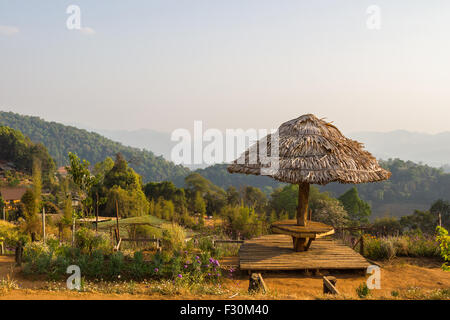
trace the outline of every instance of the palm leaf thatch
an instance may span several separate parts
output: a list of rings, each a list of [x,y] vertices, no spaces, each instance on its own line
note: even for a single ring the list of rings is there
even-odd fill
[[[247,150],[227,168],[230,173],[240,173],[260,175],[262,168],[269,170],[270,174],[265,174],[279,181],[296,184],[306,183],[323,185],[334,181],[353,184],[386,180],[392,173],[380,167],[376,159],[367,151],[363,149],[363,144],[347,138],[333,125],[311,114],[306,114],[282,124],[278,130],[278,155],[279,167],[270,173],[270,163],[261,162],[260,154],[269,154],[272,149],[271,135],[267,136],[263,142],[254,144]]]

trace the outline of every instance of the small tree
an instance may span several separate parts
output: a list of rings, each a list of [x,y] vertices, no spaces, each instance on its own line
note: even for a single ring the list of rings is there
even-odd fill
[[[277,188],[271,195],[271,199],[269,203],[270,207],[279,215],[283,215],[288,214],[289,218],[294,218],[296,214],[298,202],[298,186],[290,184],[282,188]]]
[[[206,212],[206,204],[200,193],[201,192],[196,192],[193,205],[194,212],[200,214],[202,217]]]
[[[33,213],[36,214],[39,212],[41,199],[42,189],[42,181],[41,166],[41,162],[36,157],[33,162],[33,173],[32,177],[33,183],[33,192],[35,204],[34,211]]]
[[[379,218],[375,219],[374,224],[373,222],[372,230],[377,234],[385,236],[398,234],[402,232],[402,226],[400,222],[397,218],[393,217],[381,217],[383,218]]]
[[[92,186],[94,182],[94,178],[91,174],[88,168],[90,163],[86,160],[81,161],[79,157],[73,153],[69,153],[70,166],[66,168],[76,186],[78,187],[78,191],[81,202],[82,207],[82,211],[89,215],[92,211],[92,205],[93,203],[92,198],[89,197]]]
[[[36,241],[36,233],[38,233],[40,229],[40,221],[38,217],[38,213],[40,208],[42,184],[41,173],[40,161],[35,158],[33,165],[32,179],[33,181],[33,188],[27,190],[21,199],[25,209],[24,212],[25,220],[22,224],[23,231],[30,234],[32,241]]]
[[[366,202],[359,198],[359,194],[355,186],[351,188],[337,199],[340,200],[348,214],[351,221],[359,225],[363,223],[367,223],[369,222],[368,218],[371,214],[371,209],[370,205]]]
[[[436,229],[438,234],[436,238],[436,240],[440,243],[441,255],[444,259],[445,261],[443,265],[442,264],[442,269],[445,271],[450,271],[450,267],[448,264],[450,261],[450,236],[448,235],[448,231],[444,228],[439,226]]]
[[[309,199],[309,207],[312,211],[313,220],[327,224],[337,228],[344,226],[348,220],[348,215],[341,202],[338,200],[332,197],[326,192],[320,192],[317,187],[311,186],[310,190]]]

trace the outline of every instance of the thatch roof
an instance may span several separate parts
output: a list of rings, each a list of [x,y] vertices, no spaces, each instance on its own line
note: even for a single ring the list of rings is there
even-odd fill
[[[360,183],[381,181],[389,178],[392,173],[380,167],[377,161],[370,153],[363,149],[363,145],[357,141],[346,138],[335,126],[311,114],[307,114],[281,124],[277,132],[279,141],[279,168],[267,174],[277,180],[295,184],[304,182],[314,184],[325,184],[336,181],[342,183]],[[249,153],[256,155],[258,150],[260,154],[272,150],[271,141],[271,135],[267,135],[267,146],[263,142],[261,146],[257,143],[252,146],[230,165],[228,167],[229,173],[240,173],[261,175],[261,168],[269,168],[270,164],[262,162],[258,156],[256,161],[249,163]]]

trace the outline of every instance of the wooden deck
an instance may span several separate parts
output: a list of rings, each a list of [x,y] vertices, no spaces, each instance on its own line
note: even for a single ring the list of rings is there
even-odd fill
[[[342,269],[346,270],[357,269],[366,269],[370,264],[359,254],[349,247],[337,241],[333,240],[320,239],[313,242],[309,250],[302,252],[294,252],[293,247],[292,238],[286,235],[272,234],[246,241],[241,246],[239,253],[239,262],[241,270],[250,270],[254,271],[263,270],[297,270]]]

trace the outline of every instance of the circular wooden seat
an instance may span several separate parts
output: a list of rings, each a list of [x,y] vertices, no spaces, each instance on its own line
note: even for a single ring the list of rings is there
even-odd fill
[[[289,235],[292,236],[293,240],[294,250],[297,251],[307,251],[312,241],[314,240],[334,233],[334,229],[333,227],[320,222],[308,221],[306,226],[301,226],[297,224],[297,220],[291,219],[293,220],[286,220],[274,222],[271,227],[273,233]]]

